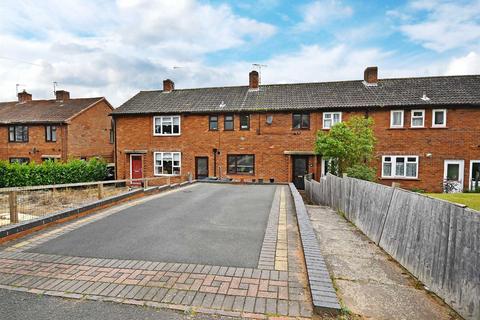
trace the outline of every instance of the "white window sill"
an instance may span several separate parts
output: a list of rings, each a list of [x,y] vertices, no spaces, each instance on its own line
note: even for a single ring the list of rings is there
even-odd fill
[[[153,134],[153,136],[159,136],[163,137],[168,136],[179,136],[182,134]]]
[[[182,175],[180,174],[154,174],[154,176],[159,177],[179,177]]]
[[[384,180],[419,180],[418,177],[383,177],[382,175],[381,179]]]

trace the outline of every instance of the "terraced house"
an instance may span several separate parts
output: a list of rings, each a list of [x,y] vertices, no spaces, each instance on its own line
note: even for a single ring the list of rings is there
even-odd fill
[[[335,82],[261,85],[256,70],[249,73],[249,86],[186,89],[176,90],[171,80],[164,80],[163,90],[140,92],[112,112],[116,126],[116,165],[118,178],[135,178],[167,175],[177,177],[191,175],[198,179],[212,177],[249,181],[293,182],[302,189],[304,174],[311,173],[316,177],[325,173],[327,160],[312,152],[317,130],[330,130],[335,123],[347,120],[355,114],[373,118],[375,122],[375,134],[378,140],[375,152],[375,164],[378,169],[378,180],[386,185],[397,181],[405,188],[415,188],[430,191],[442,191],[445,180],[454,181],[458,190],[473,188],[480,171],[480,76],[450,76],[394,79],[378,79],[378,68],[368,67],[362,80]]]
[[[33,161],[37,163],[49,159],[66,161],[71,158],[83,159],[87,160],[93,157],[100,157],[113,164],[114,149],[112,121],[109,114],[113,109],[109,102],[103,97],[89,98],[70,98],[70,92],[62,90],[57,90],[55,99],[47,100],[32,100],[32,95],[25,91],[18,93],[18,101],[0,102],[0,160],[6,160],[13,162],[27,163]]]

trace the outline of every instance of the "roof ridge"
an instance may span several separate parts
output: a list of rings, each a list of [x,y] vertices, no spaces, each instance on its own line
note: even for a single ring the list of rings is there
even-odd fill
[[[283,83],[279,83],[261,84],[260,87],[284,86],[295,85],[323,84],[347,83],[350,82],[354,83],[357,82],[363,82],[363,79],[359,79],[353,80],[352,79],[348,80],[320,81],[303,82]],[[461,78],[476,77],[480,77],[480,74],[471,74],[467,75],[441,75],[431,76],[409,77],[378,78],[379,82],[387,80],[404,80],[427,79],[450,78]],[[201,87],[188,88],[174,89],[173,92],[178,91],[188,91],[210,89],[219,89],[242,88],[248,88],[248,85],[233,85],[231,86],[223,86]],[[140,90],[139,93],[144,92],[164,92],[160,89],[153,89],[151,90]]]

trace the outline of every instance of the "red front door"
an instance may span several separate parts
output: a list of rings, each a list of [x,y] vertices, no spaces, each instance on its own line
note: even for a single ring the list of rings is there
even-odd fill
[[[139,179],[143,178],[143,169],[142,156],[138,155],[132,155],[131,158],[131,179]],[[141,181],[135,181],[131,183],[134,184],[141,184]]]

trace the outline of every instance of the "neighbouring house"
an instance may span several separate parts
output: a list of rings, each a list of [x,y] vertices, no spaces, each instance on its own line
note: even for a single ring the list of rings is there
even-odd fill
[[[303,188],[303,176],[310,172],[317,178],[325,173],[327,160],[312,152],[317,130],[328,130],[336,123],[357,115],[372,117],[375,122],[375,134],[378,140],[375,152],[375,163],[378,169],[378,181],[384,184],[399,182],[402,187],[442,192],[445,179],[457,182],[457,189],[471,189],[480,170],[480,76],[450,76],[390,79],[378,79],[378,68],[370,67],[365,70],[364,79],[353,81],[267,85],[261,85],[258,72],[252,71],[249,75],[249,86],[242,86],[186,89],[175,89],[172,80],[164,80],[162,90],[140,92],[112,112],[116,127],[116,169],[118,178],[168,176],[184,178],[190,174],[197,179],[212,177],[249,181],[294,182],[299,188]]]
[[[32,100],[32,95],[25,91],[18,93],[18,101],[6,102],[0,102],[0,160],[6,160],[13,162],[27,163],[32,161],[39,163],[48,159],[66,161],[73,158],[87,160],[93,157],[99,157],[113,164],[114,150],[114,137],[112,120],[109,115],[114,109],[104,97],[88,98],[70,98],[69,92],[62,90],[57,90],[55,99],[47,100]]]

